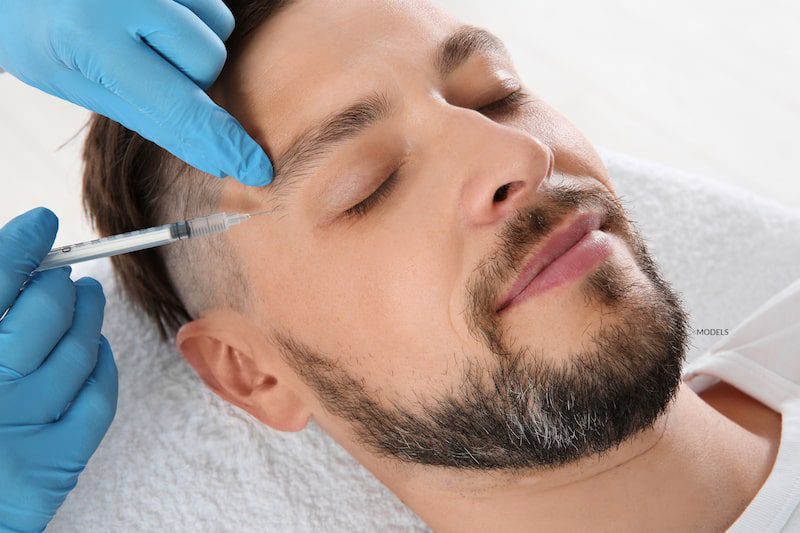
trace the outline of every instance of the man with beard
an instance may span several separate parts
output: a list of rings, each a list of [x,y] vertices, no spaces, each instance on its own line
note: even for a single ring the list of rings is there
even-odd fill
[[[201,174],[118,124],[95,115],[86,143],[85,202],[100,232],[105,235],[218,211],[266,213],[224,235],[114,259],[124,287],[168,337],[176,329],[179,350],[213,391],[275,429],[298,432],[312,419],[437,531],[723,530],[737,520],[765,482],[776,459],[781,419],[777,412],[724,383],[701,398],[680,380],[690,323],[678,297],[663,280],[620,202],[596,150],[574,127],[521,82],[502,43],[486,30],[461,24],[425,1],[229,1],[238,26],[229,44],[230,61],[209,94],[241,122],[275,162],[275,182],[261,190]]]

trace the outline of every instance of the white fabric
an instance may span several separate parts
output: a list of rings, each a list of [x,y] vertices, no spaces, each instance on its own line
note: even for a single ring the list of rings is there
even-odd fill
[[[114,348],[120,371],[119,411],[109,433],[52,524],[49,531],[238,531],[426,531],[424,524],[334,442],[314,426],[296,434],[282,434],[266,428],[245,413],[216,399],[201,383],[170,345],[163,345],[143,317],[121,298],[105,263],[87,269],[105,284],[108,301],[104,330]],[[768,298],[800,277],[800,213],[736,189],[646,162],[608,153],[605,158],[621,198],[640,228],[663,273],[683,297],[696,329],[732,329]],[[694,360],[720,338],[695,335],[688,360]]]
[[[770,474],[756,496],[728,531],[734,533],[800,531],[800,278],[798,280],[765,303],[730,334],[712,347],[709,352],[684,367],[683,378],[694,391],[699,393],[720,380],[727,382],[782,415],[781,439],[778,453]]]

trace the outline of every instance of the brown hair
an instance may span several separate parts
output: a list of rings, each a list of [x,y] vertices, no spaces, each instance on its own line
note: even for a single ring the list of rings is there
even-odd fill
[[[221,189],[221,180],[190,167],[160,147],[121,125],[101,115],[93,114],[88,123],[88,132],[83,151],[83,206],[96,231],[103,237],[211,213],[217,206]],[[231,290],[231,281],[241,287],[242,279],[228,279],[237,272],[226,251],[224,238],[215,235],[188,244],[177,243],[161,249],[147,250],[112,258],[115,274],[126,295],[153,320],[163,340],[203,309],[213,305],[236,305],[237,292]],[[252,31],[288,4],[292,0],[224,0],[234,15],[236,27],[228,42],[229,64],[233,63]],[[225,265],[218,268],[199,268],[210,260],[220,260]],[[180,278],[170,275],[177,267],[182,269]],[[225,291],[216,291],[217,283],[226,283]]]

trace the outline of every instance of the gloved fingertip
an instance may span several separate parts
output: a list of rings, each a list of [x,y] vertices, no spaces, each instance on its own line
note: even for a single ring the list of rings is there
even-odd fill
[[[262,152],[263,156],[260,158],[245,171],[239,179],[242,183],[249,186],[262,187],[268,185],[273,181],[274,173],[273,167],[267,156]]]
[[[267,185],[271,184],[274,178],[274,169],[271,163],[270,161],[268,169],[266,172],[265,177],[266,183],[263,185]]]
[[[48,225],[52,227],[54,231],[58,229],[58,224],[59,222],[57,217],[53,211],[46,207],[41,206],[35,208],[28,212],[29,215],[36,217],[39,222]]]
[[[219,9],[217,13],[219,17],[217,21],[218,23],[218,35],[222,41],[227,41],[235,29],[235,19],[231,11],[227,7],[224,9]]]
[[[53,234],[57,232],[59,223],[57,216],[49,209],[45,207],[36,207],[19,216],[15,219],[26,224],[31,224],[39,227],[43,227],[46,232],[50,234]]]
[[[100,294],[104,295],[104,291],[102,286],[99,281],[91,277],[83,277],[74,282],[76,286],[80,286],[94,290],[99,291]]]
[[[95,287],[102,288],[97,280],[91,277],[85,276],[75,281],[75,284],[78,285],[90,287]]]

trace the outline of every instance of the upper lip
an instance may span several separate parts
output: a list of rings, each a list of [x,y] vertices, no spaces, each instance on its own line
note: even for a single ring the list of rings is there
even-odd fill
[[[605,220],[602,213],[594,211],[581,212],[571,217],[569,223],[564,223],[554,230],[549,238],[534,249],[530,254],[515,282],[499,301],[497,312],[501,311],[511,303],[533,280],[544,268],[557,259],[567,251],[588,233],[600,228]]]

